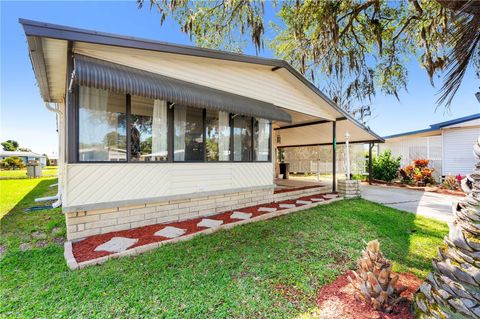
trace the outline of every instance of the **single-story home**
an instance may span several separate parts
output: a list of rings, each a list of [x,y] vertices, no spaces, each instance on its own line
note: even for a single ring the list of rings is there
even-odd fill
[[[472,152],[472,146],[480,134],[480,113],[430,125],[430,128],[392,135],[384,137],[385,143],[379,145],[379,150],[391,149],[393,155],[402,157],[401,167],[411,164],[414,159],[426,159],[430,160],[430,164],[436,171],[436,177],[439,178],[449,175],[460,175],[464,176],[470,173],[475,164],[475,158]]]
[[[46,156],[32,152],[16,151],[6,151],[0,150],[0,161],[6,158],[16,156],[14,157],[19,157],[24,163],[26,166],[29,162],[38,161],[41,165],[42,167],[47,165],[46,164]]]
[[[148,225],[208,215],[251,205],[275,201],[275,174],[277,163],[276,153],[279,148],[310,145],[330,145],[334,150],[337,144],[344,144],[347,132],[351,143],[376,143],[384,140],[350,116],[285,61],[174,44],[20,19],[27,38],[29,53],[41,95],[48,109],[57,113],[59,133],[59,199],[66,217],[67,238],[71,240]],[[336,189],[335,166],[333,173],[331,191]]]
[[[58,166],[58,154],[54,153],[52,153],[48,155],[48,158],[50,162],[50,166]]]

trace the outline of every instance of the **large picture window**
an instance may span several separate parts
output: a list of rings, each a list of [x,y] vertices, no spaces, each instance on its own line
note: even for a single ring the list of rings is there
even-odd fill
[[[118,94],[98,89],[81,86],[79,90],[79,161],[127,161],[126,146],[126,99],[124,94]]]
[[[180,105],[174,105],[174,161],[203,161],[204,153],[203,136],[204,132],[203,109],[187,107]]]
[[[228,112],[207,111],[206,118],[206,161],[230,161],[230,123],[229,125],[230,117]]]
[[[233,120],[233,139],[234,157],[234,161],[252,161],[252,119],[251,117],[236,115]]]
[[[168,129],[167,128],[167,105],[166,101],[149,99],[141,97],[132,96],[131,100],[130,125],[130,157],[132,161],[167,161],[168,157],[167,140]]]
[[[270,145],[271,141],[270,138],[271,130],[271,126],[269,121],[264,119],[254,119],[254,161],[268,161],[270,158]]]
[[[234,162],[271,161],[271,135],[272,123],[268,120],[224,112],[186,106],[165,101],[136,96],[87,87],[79,86],[77,92],[78,112],[75,117],[77,126],[74,135],[74,142],[78,144],[76,159],[80,162]]]

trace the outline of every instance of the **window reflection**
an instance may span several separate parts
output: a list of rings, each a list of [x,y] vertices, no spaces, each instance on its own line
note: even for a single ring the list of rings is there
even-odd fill
[[[132,161],[166,161],[168,153],[167,144],[167,105],[166,101],[149,99],[141,97],[132,96],[131,101],[130,129],[131,139],[130,152]]]
[[[203,139],[203,109],[181,106],[183,105],[174,105],[174,161],[203,161],[203,154],[204,150]]]
[[[229,114],[225,112],[207,111],[206,122],[206,155],[207,161],[230,161],[230,135]]]
[[[126,95],[93,88],[81,86],[79,92],[79,161],[126,161]]]
[[[255,157],[255,161],[268,161],[269,159],[270,146],[269,144],[270,142],[271,126],[269,121],[264,119],[254,119],[254,135]]]
[[[251,117],[236,115],[233,120],[233,129],[234,137],[233,135],[234,153],[234,161],[252,161],[252,119]]]

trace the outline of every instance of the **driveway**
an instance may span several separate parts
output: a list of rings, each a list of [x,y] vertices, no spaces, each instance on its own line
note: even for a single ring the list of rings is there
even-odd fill
[[[447,222],[453,222],[452,203],[461,200],[461,197],[435,193],[431,192],[425,192],[395,187],[379,186],[367,185],[363,184],[361,187],[362,198],[394,208],[427,217],[438,219]]]

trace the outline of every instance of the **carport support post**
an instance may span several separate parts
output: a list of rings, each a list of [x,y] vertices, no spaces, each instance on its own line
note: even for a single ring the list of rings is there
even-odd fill
[[[336,190],[336,121],[333,121],[332,124],[332,192],[335,192]]]
[[[372,182],[372,150],[374,145],[373,143],[369,143],[369,149],[368,170],[369,175],[368,177],[369,183],[371,186]]]

